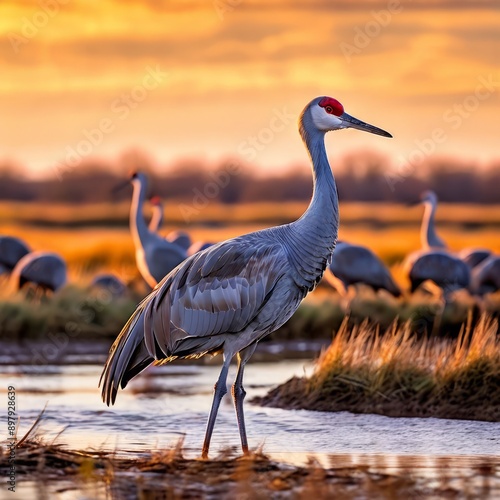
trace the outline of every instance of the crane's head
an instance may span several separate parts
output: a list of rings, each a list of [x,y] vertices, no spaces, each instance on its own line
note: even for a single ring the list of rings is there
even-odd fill
[[[434,191],[430,190],[425,190],[427,191],[422,192],[420,196],[420,202],[423,203],[437,204],[438,199],[436,194]]]
[[[139,171],[130,171],[129,174],[129,181],[132,182],[135,180],[141,180],[146,179],[146,178],[145,174]]]
[[[161,199],[159,196],[155,195],[156,196],[152,196],[149,201],[152,205],[157,207],[161,207],[162,203]]]
[[[414,206],[418,205],[423,204],[437,205],[438,200],[437,196],[434,191],[430,190],[427,190],[422,192],[418,198],[413,200],[408,203],[408,206]]]
[[[145,174],[141,172],[133,171],[129,173],[129,174],[126,180],[121,182],[112,189],[112,193],[115,194],[123,190],[123,189],[131,184],[135,187],[136,183],[138,188],[142,184],[147,184],[147,178]]]
[[[301,122],[303,126],[314,126],[316,130],[324,132],[348,128],[353,128],[361,130],[386,137],[393,137],[388,132],[359,120],[346,113],[342,104],[337,100],[331,97],[323,96],[314,99],[304,110],[301,117]]]

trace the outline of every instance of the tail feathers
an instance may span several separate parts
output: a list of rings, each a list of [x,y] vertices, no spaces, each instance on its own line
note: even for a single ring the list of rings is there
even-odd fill
[[[129,381],[153,362],[154,358],[149,353],[144,343],[144,320],[143,316],[144,306],[143,302],[131,317],[112,346],[100,379],[99,386],[102,384],[102,399],[107,405],[114,404],[119,386],[124,388]]]

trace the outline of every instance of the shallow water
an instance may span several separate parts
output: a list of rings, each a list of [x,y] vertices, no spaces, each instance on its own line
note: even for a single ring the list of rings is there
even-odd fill
[[[120,392],[114,407],[108,408],[102,403],[97,385],[102,368],[101,364],[34,367],[30,365],[0,366],[3,393],[8,385],[15,386],[21,423],[19,433],[22,437],[47,402],[41,433],[49,440],[64,430],[57,440],[71,448],[92,448],[117,451],[126,455],[172,446],[183,436],[186,458],[199,456],[212,396],[212,390],[220,368],[220,364],[198,365],[179,362],[149,369],[134,380],[125,390]],[[245,375],[247,395],[246,410],[247,431],[251,448],[263,445],[265,453],[281,460],[301,464],[313,453],[327,466],[333,454],[344,463],[376,465],[382,463],[389,469],[418,463],[422,473],[430,476],[439,474],[438,461],[443,457],[456,468],[471,469],[480,457],[500,457],[500,424],[486,422],[412,418],[393,418],[375,415],[356,415],[345,412],[333,413],[263,408],[250,404],[249,400],[294,375],[300,376],[312,369],[311,363],[301,360],[290,360],[272,363],[254,363],[247,366]],[[239,436],[231,399],[228,393],[222,403],[212,441],[212,456],[229,447],[239,450]],[[232,367],[228,381],[232,382],[236,369]]]

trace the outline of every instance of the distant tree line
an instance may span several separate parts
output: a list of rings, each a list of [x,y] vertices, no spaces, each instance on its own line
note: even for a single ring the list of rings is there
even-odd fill
[[[167,199],[172,198],[190,200],[203,197],[229,204],[239,202],[308,200],[311,195],[311,176],[309,165],[297,165],[282,175],[255,169],[236,160],[229,160],[210,166],[200,160],[187,160],[162,168],[154,168],[153,164],[144,154],[128,154],[115,163],[89,159],[73,169],[57,168],[45,178],[34,181],[23,175],[23,169],[6,162],[0,165],[0,200],[36,201],[74,203],[100,202],[126,198],[131,195],[126,192],[116,195],[112,195],[113,188],[127,177],[127,171],[134,169],[146,171],[150,177],[150,193]],[[335,173],[340,197],[342,201],[405,202],[415,200],[422,190],[433,189],[443,202],[483,203],[487,204],[500,203],[500,159],[482,168],[450,158],[431,158],[414,167],[397,168],[385,157],[372,153],[365,152],[346,156],[340,161],[335,161]]]

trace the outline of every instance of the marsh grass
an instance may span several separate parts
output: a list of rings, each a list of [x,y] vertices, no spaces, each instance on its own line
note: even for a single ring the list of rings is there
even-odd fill
[[[457,339],[442,339],[435,336],[416,337],[409,324],[400,326],[394,325],[382,335],[379,327],[366,323],[350,328],[346,319],[329,346],[318,358],[313,374],[308,378],[293,378],[256,401],[263,405],[324,411],[349,411],[357,413],[376,413],[390,416],[455,418],[491,421],[500,421],[500,340],[497,320],[484,315],[475,325],[464,324]]]
[[[92,290],[82,283],[89,282],[89,276],[75,273],[77,285],[72,283],[55,294],[36,299],[30,298],[29,290],[13,293],[6,284],[0,293],[0,332],[3,340],[46,340],[48,335],[64,331],[80,342],[98,339],[110,340],[116,337],[147,291],[140,277],[136,276],[129,281],[128,294],[123,297],[115,297],[105,290]],[[463,323],[477,306],[469,300],[463,299],[448,305],[444,310],[433,297],[417,296],[399,302],[392,298],[363,291],[352,301],[348,322],[349,328],[358,326],[366,320],[384,330],[394,323],[405,326],[420,336],[433,332],[442,336],[457,336]],[[330,339],[333,332],[338,331],[346,317],[341,298],[324,285],[306,299],[288,322],[267,338],[273,341]],[[483,306],[494,315],[500,311],[500,297],[492,296]],[[478,318],[475,312],[474,321]]]
[[[86,289],[74,286],[69,286],[55,294],[36,300],[28,300],[24,292],[20,292],[9,298],[0,301],[0,330],[3,340],[45,339],[47,335],[59,332],[64,332],[73,339],[84,341],[116,336],[136,307],[137,299],[132,296],[120,298],[114,298],[106,292],[93,292]]]

